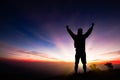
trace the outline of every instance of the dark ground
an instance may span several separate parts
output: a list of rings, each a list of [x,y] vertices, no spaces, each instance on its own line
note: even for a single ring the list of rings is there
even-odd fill
[[[54,70],[51,72],[47,72],[43,70],[39,70],[39,71],[31,69],[32,68],[20,67],[22,66],[13,65],[5,61],[0,61],[0,80],[120,80],[120,69],[109,70],[103,71],[90,71],[85,74],[81,73],[79,73],[76,75],[75,75],[72,73],[67,74],[65,75],[66,74],[54,75],[50,73],[52,73],[56,74],[54,72],[56,71]]]
[[[78,75],[71,74],[64,76],[55,77],[47,80],[120,80],[120,70],[116,70],[118,69],[111,71],[104,71],[96,72],[90,71],[85,74],[81,73],[77,74]]]

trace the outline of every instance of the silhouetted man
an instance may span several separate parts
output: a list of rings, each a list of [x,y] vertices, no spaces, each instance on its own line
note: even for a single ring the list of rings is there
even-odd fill
[[[94,23],[92,23],[92,25],[84,35],[83,32],[82,28],[79,28],[77,34],[77,35],[72,32],[68,25],[66,27],[69,34],[70,34],[74,41],[74,47],[76,48],[75,61],[75,73],[77,73],[78,68],[79,60],[81,57],[81,61],[83,65],[84,73],[86,73],[86,57],[85,46],[85,42],[86,38],[90,35],[93,29]]]

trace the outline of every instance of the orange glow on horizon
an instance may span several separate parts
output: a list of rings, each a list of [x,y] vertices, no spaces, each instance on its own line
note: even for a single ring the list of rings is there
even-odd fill
[[[35,59],[37,60],[33,59],[22,59],[8,58],[0,58],[0,60],[11,60],[9,61],[13,60],[11,61],[17,61],[30,62],[61,62],[74,63],[74,61],[68,61],[70,62],[66,61],[62,61],[58,60],[60,61],[56,60],[39,60]],[[87,64],[104,64],[108,62],[110,62],[114,64],[120,64],[120,60],[110,60],[112,61],[108,60],[109,61],[105,60],[107,61],[95,61],[87,62]]]

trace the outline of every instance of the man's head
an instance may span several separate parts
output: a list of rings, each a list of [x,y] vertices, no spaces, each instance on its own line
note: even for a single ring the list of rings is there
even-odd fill
[[[82,28],[79,28],[77,34],[78,35],[82,35],[83,31]]]

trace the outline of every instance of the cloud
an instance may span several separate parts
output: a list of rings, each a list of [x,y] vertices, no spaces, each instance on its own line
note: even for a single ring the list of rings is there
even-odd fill
[[[73,48],[70,47],[73,45],[68,45],[68,46],[61,41],[62,40],[57,39],[53,40],[56,42],[56,47],[55,49],[51,49],[47,48],[44,50],[38,50],[40,51],[35,50],[31,51],[33,50],[27,50],[15,47],[15,46],[2,42],[2,44],[0,41],[0,57],[9,58],[22,59],[20,60],[24,59],[39,60],[56,61],[74,61],[74,57],[75,53]],[[110,52],[104,53],[97,53],[99,54],[95,53],[94,54],[92,53],[87,53],[87,60],[88,62],[95,61],[100,61],[115,60],[120,60],[120,52],[119,50],[117,51]],[[92,51],[94,51],[93,49]]]
[[[102,53],[97,56],[100,56],[101,59],[106,60],[120,60],[120,51],[115,51],[113,52]]]
[[[0,43],[0,49],[1,53],[0,51],[0,57],[9,58],[22,59],[35,59],[35,57],[37,61],[37,59],[40,60],[59,60],[59,59],[52,57],[50,57],[50,55],[45,53],[34,51],[28,51],[14,47],[14,46],[3,43]]]

